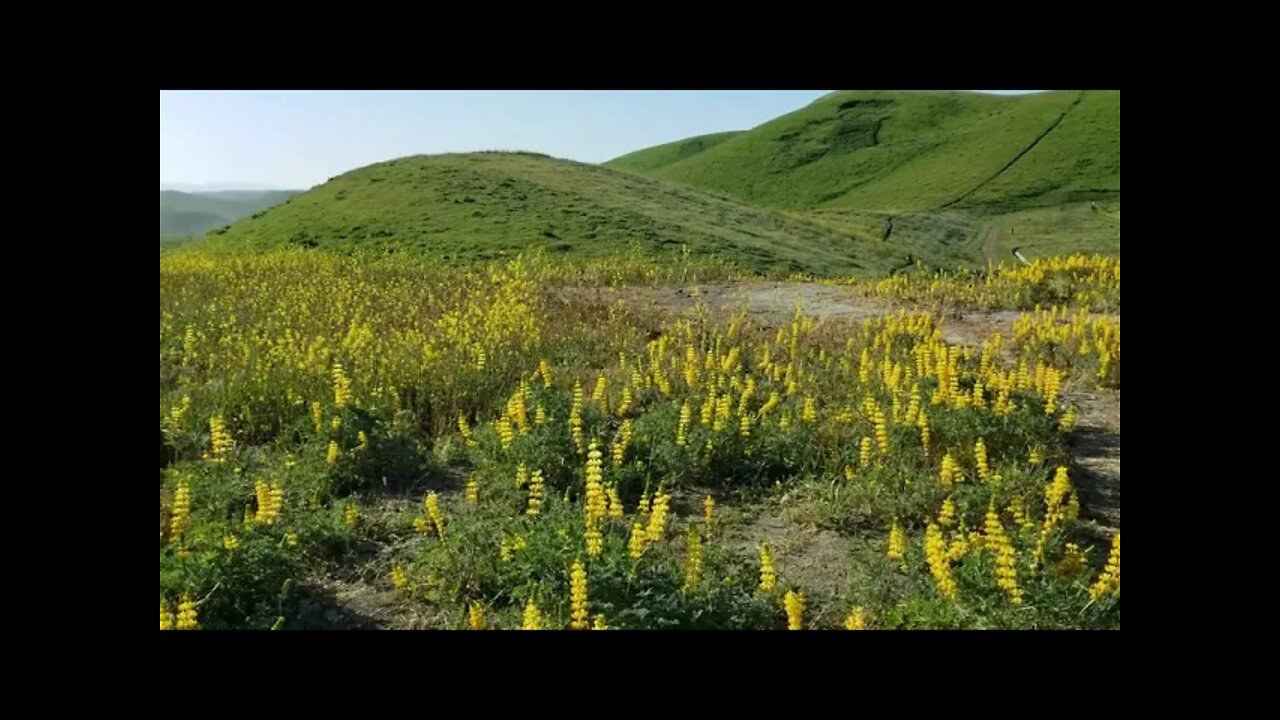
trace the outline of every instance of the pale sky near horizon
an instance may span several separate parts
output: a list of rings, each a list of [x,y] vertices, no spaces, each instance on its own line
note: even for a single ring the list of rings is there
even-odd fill
[[[748,129],[808,104],[828,91],[160,91],[160,183],[306,189],[359,166],[409,155],[486,150],[525,150],[586,162],[602,162],[635,150],[702,134]],[[1014,94],[1033,91],[982,91]]]

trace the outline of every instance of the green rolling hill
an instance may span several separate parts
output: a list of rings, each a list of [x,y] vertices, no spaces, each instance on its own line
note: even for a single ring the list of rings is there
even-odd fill
[[[604,257],[632,247],[718,256],[751,270],[821,274],[881,274],[920,260],[933,266],[976,267],[991,261],[1012,261],[1014,249],[1026,256],[1075,251],[1119,253],[1119,92],[1091,91],[1002,96],[954,92],[857,92],[836,92],[751,130],[706,135],[636,151],[597,166],[530,153],[487,152],[401,158],[353,170],[305,193],[161,193],[162,234],[193,234],[216,227],[200,246],[227,249],[261,249],[296,246],[338,251],[399,250],[459,263],[504,257],[539,247],[566,257]]]
[[[945,264],[968,265],[1010,258],[1012,248],[1022,247],[1026,256],[1068,249],[1119,254],[1118,208],[1120,196],[1119,91],[1051,92],[1019,96],[998,96],[957,92],[833,92],[805,107],[745,132],[731,134],[704,148],[682,154],[677,149],[700,138],[640,150],[608,162],[606,166],[722,193],[752,204],[784,210],[864,240],[879,239],[903,249],[932,248],[920,256],[942,257]]]
[[[741,130],[698,136],[637,151],[617,158],[606,163],[609,167],[636,172],[650,172],[696,155],[736,136],[741,135]]]
[[[1002,209],[1055,205],[1068,200],[1116,200],[1119,194],[1119,92],[1052,92],[1021,96],[999,96],[952,92],[842,92],[830,94],[799,110],[742,133],[736,133],[682,158],[679,142],[638,151],[610,161],[606,165],[724,193],[755,204],[794,210],[828,208],[899,213],[998,206]]]
[[[622,252],[636,242],[645,250],[677,252],[687,243],[691,255],[717,255],[754,271],[878,274],[903,264],[903,252],[878,242],[869,242],[827,225],[748,205],[722,196],[613,169],[534,154],[497,152],[408,157],[357,169],[292,198],[289,202],[214,232],[201,244],[214,249],[261,249],[294,246],[340,251],[393,249],[426,254],[451,263],[493,259],[539,248],[568,257],[601,257]]]

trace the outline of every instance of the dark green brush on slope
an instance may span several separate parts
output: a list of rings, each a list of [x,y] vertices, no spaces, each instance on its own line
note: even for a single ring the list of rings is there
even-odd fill
[[[819,274],[880,274],[905,263],[902,249],[860,239],[840,229],[752,206],[692,188],[602,167],[527,153],[476,153],[409,157],[373,165],[341,175],[266,212],[212,233],[202,244],[209,248],[258,249],[293,246],[335,250],[393,250],[426,254],[451,263],[499,258],[539,248],[568,257],[601,257],[623,252],[635,244],[648,251],[678,253],[686,243],[692,255],[714,255],[754,271],[806,272]]]

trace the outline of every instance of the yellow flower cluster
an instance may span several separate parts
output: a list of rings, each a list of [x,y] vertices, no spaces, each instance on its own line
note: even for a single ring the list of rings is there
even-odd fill
[[[1109,595],[1119,594],[1120,588],[1120,535],[1118,531],[1112,538],[1112,547],[1106,565],[1096,581],[1090,588],[1089,592],[1092,599],[1097,601]]]
[[[955,516],[956,510],[954,501],[949,495],[944,501],[938,516],[938,521],[941,526],[946,527],[950,527],[955,521]]]
[[[190,397],[184,395],[179,402],[174,405],[164,419],[163,425],[163,429],[168,436],[172,437],[179,432],[185,423],[191,407],[191,401]]]
[[[483,609],[478,603],[472,602],[469,605],[468,620],[470,630],[483,630],[487,629],[487,623],[485,614]]]
[[[687,443],[687,434],[691,421],[691,408],[687,400],[682,405],[680,412],[677,430],[676,445],[679,447],[685,447]]]
[[[989,470],[987,450],[984,439],[980,438],[976,441],[974,451],[977,475],[980,481],[984,482],[988,481],[990,472]]]
[[[170,535],[172,539],[178,539],[186,528],[191,508],[191,496],[190,481],[186,478],[181,478],[174,493],[170,522]]]
[[[653,501],[653,505],[646,530],[646,542],[651,543],[656,543],[661,541],[665,532],[671,496],[665,492],[660,492]]]
[[[222,416],[216,415],[209,419],[211,446],[211,459],[215,462],[225,462],[227,456],[233,448],[233,442]]]
[[[613,518],[623,518],[625,514],[625,509],[618,491],[616,484],[611,484],[606,487],[606,498],[608,502],[608,517]]]
[[[255,492],[257,504],[257,510],[255,518],[255,522],[262,524],[273,524],[278,518],[283,507],[284,493],[279,482],[269,486],[263,480],[257,480],[255,484]]]
[[[531,516],[535,516],[540,513],[543,501],[544,482],[541,470],[535,470],[529,480],[529,491],[526,515]]]
[[[1087,567],[1086,563],[1085,552],[1082,552],[1078,544],[1074,543],[1067,543],[1065,547],[1065,551],[1063,556],[1054,567],[1054,571],[1059,575],[1069,577],[1077,575],[1085,571]]]
[[[864,609],[860,607],[855,607],[850,612],[845,621],[844,626],[846,630],[865,630],[867,625],[866,620],[866,614]]]
[[[1109,256],[1077,254],[1034,259],[1029,264],[1001,265],[987,273],[942,270],[934,273],[899,273],[884,279],[869,281],[856,278],[823,280],[827,283],[854,285],[875,296],[903,299],[912,303],[954,305],[986,309],[1031,307],[1037,298],[1050,297],[1059,302],[1072,302],[1082,307],[1103,310],[1118,308],[1120,293],[1120,260]]]
[[[500,543],[500,559],[504,562],[510,562],[513,558],[515,552],[523,550],[527,548],[527,542],[522,535],[516,534],[510,540],[504,537]]]
[[[647,531],[644,525],[638,519],[632,523],[628,543],[628,551],[629,555],[632,559],[637,560],[642,556],[647,546],[648,538]]]
[[[587,575],[585,567],[581,561],[575,561],[571,569],[570,578],[570,597],[571,617],[570,628],[578,630],[584,630],[588,628],[588,619],[589,615]]]
[[[338,408],[343,408],[347,407],[351,399],[351,382],[345,371],[345,369],[341,362],[336,362],[333,367],[332,374],[334,401],[334,405]]]
[[[401,565],[394,564],[389,576],[394,588],[398,590],[402,590],[407,587],[408,582],[406,573]]]
[[[993,502],[985,515],[985,533],[982,546],[990,548],[996,553],[997,586],[1006,593],[1013,604],[1018,605],[1022,603],[1022,591],[1018,584],[1016,562],[1016,552],[1000,521]]]
[[[799,630],[803,629],[803,616],[806,606],[806,601],[803,595],[793,590],[788,590],[784,597],[783,604],[788,620],[788,630]]]
[[[533,600],[528,600],[523,612],[522,625],[522,630],[543,630],[543,621],[541,611]]]
[[[427,494],[424,500],[424,506],[426,513],[437,533],[438,537],[443,539],[444,533],[444,519],[441,511],[437,494],[434,491]]]
[[[625,419],[621,424],[615,440],[611,448],[612,460],[612,464],[614,468],[620,468],[624,461],[626,451],[632,441],[633,435],[633,427],[630,419]]]
[[[189,595],[185,595],[182,599],[178,606],[178,612],[176,616],[176,630],[198,630],[200,626],[198,620],[197,605],[193,598]]]
[[[568,421],[573,442],[578,452],[582,453],[586,451],[585,440],[582,429],[583,423],[582,413],[583,399],[583,389],[580,381],[576,381],[573,391],[569,420]]]
[[[928,566],[940,593],[944,598],[951,600],[955,599],[957,590],[955,581],[950,570],[947,545],[938,526],[930,522],[926,527],[925,553]]]
[[[950,487],[955,482],[961,479],[961,475],[958,464],[954,457],[948,451],[944,456],[941,462],[939,472],[939,485],[944,488]]]
[[[767,543],[761,543],[760,556],[760,582],[759,586],[760,590],[767,592],[772,591],[776,585],[777,580],[777,576],[773,558]]]
[[[687,538],[687,558],[686,558],[684,591],[689,592],[696,588],[702,577],[702,543],[697,531],[691,528]]]
[[[602,525],[607,515],[606,496],[602,483],[601,454],[594,440],[589,446],[585,477],[585,516],[587,555],[591,558],[599,557],[603,549]]]
[[[906,546],[906,536],[898,521],[895,519],[891,527],[887,545],[887,557],[891,560],[901,561],[904,559]]]

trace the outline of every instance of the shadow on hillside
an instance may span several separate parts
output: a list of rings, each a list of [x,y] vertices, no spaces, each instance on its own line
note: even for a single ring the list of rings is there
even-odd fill
[[[1080,427],[1072,434],[1070,445],[1075,461],[1074,477],[1080,494],[1082,516],[1092,519],[1105,526],[1116,529],[1120,529],[1120,435],[1116,432],[1102,427]]]
[[[306,586],[299,589],[300,596],[298,613],[290,625],[290,629],[313,630],[371,630],[386,629],[388,625],[385,620],[377,617],[362,606],[355,606],[340,599],[334,588],[314,586]]]

